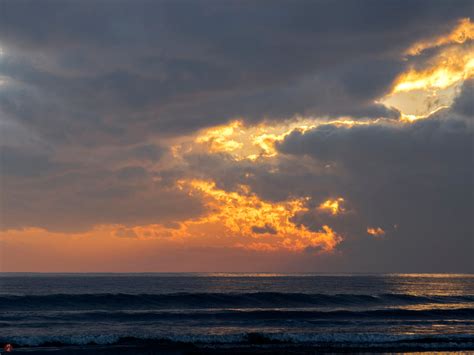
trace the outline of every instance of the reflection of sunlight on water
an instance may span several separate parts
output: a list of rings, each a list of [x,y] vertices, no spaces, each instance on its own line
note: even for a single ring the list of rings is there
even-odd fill
[[[404,294],[416,296],[441,296],[474,295],[474,275],[466,274],[389,274],[384,282],[384,286],[392,293],[400,294]]]
[[[457,334],[469,334],[474,324],[472,321],[458,320],[437,320],[432,324],[415,320],[412,321],[408,320],[404,320],[399,322],[390,320],[386,323],[393,323],[393,325],[388,327],[393,334],[420,336],[435,336],[439,334],[446,336]],[[440,352],[423,352],[423,354],[440,354]],[[408,353],[403,352],[404,354]]]
[[[205,277],[243,277],[241,278],[250,277],[282,277],[299,276],[297,277],[305,276],[305,274],[294,274],[288,273],[290,274],[282,273],[249,273],[227,272],[215,272],[213,273],[200,273],[196,274],[196,276]],[[312,276],[312,274],[307,274],[307,276]]]
[[[410,305],[399,305],[387,308],[410,310],[417,311],[430,310],[444,310],[463,309],[472,308],[474,307],[474,303],[470,302],[463,303],[429,303]]]
[[[366,277],[401,278],[399,277],[408,278],[426,278],[430,279],[433,278],[437,279],[456,278],[464,278],[462,279],[470,278],[474,279],[474,274],[458,274],[460,273],[447,274],[439,273],[441,274],[415,273],[389,273],[385,274],[345,273],[327,273],[307,272],[303,273],[299,272],[291,273],[285,273],[259,272],[255,273],[243,272],[206,272],[202,273],[189,273],[190,275],[204,277],[288,277],[292,276],[303,277],[319,277],[317,276],[326,277]]]
[[[429,278],[451,278],[455,277],[470,278],[474,278],[474,274],[470,274],[454,273],[450,274],[446,273],[390,273],[383,276],[385,276],[391,277],[389,276],[402,277],[407,277],[407,278],[411,277],[420,278],[418,277]]]

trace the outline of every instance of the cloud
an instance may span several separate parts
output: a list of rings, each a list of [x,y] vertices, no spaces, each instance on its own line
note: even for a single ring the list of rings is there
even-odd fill
[[[465,82],[451,109],[442,110],[416,123],[400,122],[401,112],[379,101],[393,90],[396,80],[413,69],[423,74],[443,51],[455,45],[449,34],[473,10],[471,1],[418,0],[407,2],[390,0],[277,2],[163,1],[78,2],[74,1],[7,1],[0,12],[0,148],[1,228],[18,231],[30,227],[43,228],[45,233],[85,233],[101,226],[118,229],[115,236],[132,237],[137,241],[162,235],[188,237],[197,245],[230,248],[229,236],[241,254],[249,250],[272,252],[279,250],[309,251],[292,262],[304,269],[314,266],[365,271],[375,264],[379,270],[471,270],[469,263],[472,205],[472,79]],[[243,135],[226,137],[221,130],[234,122]],[[379,228],[385,232],[384,238],[369,238],[366,228]],[[196,180],[207,186],[207,193],[182,185]],[[232,196],[242,216],[224,208]],[[262,206],[280,218],[278,223],[260,212]],[[217,133],[207,141],[199,141],[211,126]],[[469,49],[473,42],[468,39],[461,45]],[[329,259],[319,251],[334,252]],[[242,221],[253,216],[252,224]]]
[[[120,228],[115,232],[115,236],[122,238],[137,238],[137,234],[131,229]]]
[[[253,233],[260,234],[277,234],[277,230],[270,224],[266,224],[263,226],[252,226],[251,230],[252,230]]]
[[[152,144],[144,144],[131,148],[129,153],[130,157],[135,158],[142,160],[158,161],[163,155],[166,151],[166,148]]]
[[[252,123],[266,118],[281,119],[297,114],[372,116],[386,115],[389,111],[371,102],[387,90],[394,77],[405,66],[400,54],[414,42],[449,30],[470,8],[470,1],[457,1],[455,6],[442,1],[416,1],[411,3],[366,1],[341,4],[321,1],[294,4],[262,3],[245,6],[236,1],[224,5],[217,1],[175,3],[171,2],[124,1],[116,4],[65,2],[61,4],[46,0],[41,2],[6,2],[0,23],[0,41],[3,51],[0,72],[7,82],[2,87],[1,109],[6,117],[18,121],[43,135],[46,139],[79,144],[113,144],[138,141],[153,134],[180,134],[221,123],[239,116]]]
[[[33,164],[31,172],[19,171],[20,176],[3,176],[1,180],[1,229],[32,227],[40,227],[51,231],[68,232],[84,232],[97,225],[116,224],[131,226],[151,224],[164,224],[198,216],[204,212],[204,208],[200,200],[172,187],[165,186],[152,179],[153,174],[142,167],[130,166],[116,171],[92,166],[69,166],[49,174],[38,175],[37,167]]]
[[[474,118],[474,99],[473,101],[474,93],[474,79],[464,81],[460,95],[456,99],[453,105],[453,109],[455,112],[465,116],[469,118]]]
[[[473,270],[467,250],[473,249],[472,239],[473,227],[470,216],[473,212],[473,179],[472,124],[449,111],[411,124],[396,123],[341,127],[331,125],[321,126],[305,133],[295,132],[290,135],[277,147],[281,152],[295,157],[308,156],[317,161],[339,167],[334,173],[340,180],[336,188],[338,194],[350,202],[353,213],[330,224],[347,239],[343,248],[347,254],[347,265],[360,265],[371,260],[389,270],[396,268],[399,262],[395,255],[403,259],[407,270],[414,269],[434,270],[441,259],[444,265],[453,270]],[[360,247],[368,242],[359,242],[367,226],[377,226],[391,237],[382,244]],[[310,216],[300,216],[302,223],[319,225],[328,221]],[[311,183],[321,184],[316,175]]]
[[[117,172],[117,177],[122,180],[142,180],[147,178],[148,177],[148,173],[146,169],[140,166],[128,166],[121,169]]]
[[[14,147],[4,146],[0,146],[0,170],[3,176],[24,177],[32,177],[44,175],[52,172],[59,166],[51,161],[47,155],[36,152],[31,152],[27,150]]]
[[[377,237],[383,236],[385,235],[385,231],[381,228],[379,227],[371,227],[367,228],[367,233],[372,236]]]

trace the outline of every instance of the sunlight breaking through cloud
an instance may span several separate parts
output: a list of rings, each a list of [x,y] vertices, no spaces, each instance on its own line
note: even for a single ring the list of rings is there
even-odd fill
[[[456,28],[446,35],[415,43],[406,52],[408,61],[413,61],[429,49],[438,49],[434,53],[423,60],[421,65],[411,64],[407,71],[403,72],[395,79],[391,92],[379,101],[385,105],[399,109],[402,113],[402,118],[408,121],[412,121],[425,118],[441,109],[449,107],[458,94],[461,86],[464,81],[474,77],[474,46],[472,42],[474,35],[474,24],[467,18],[461,20]]]
[[[434,38],[428,39],[414,43],[406,52],[407,55],[418,55],[425,50],[431,48],[437,47],[448,44],[454,43],[461,44],[469,40],[474,40],[474,23],[470,22],[470,18],[463,18],[458,21],[458,25],[448,34],[439,36]]]
[[[342,213],[346,210],[345,209],[342,205],[344,203],[344,199],[340,197],[339,198],[333,199],[329,199],[325,201],[319,205],[318,209],[325,212],[328,212],[333,215],[337,215]]]
[[[230,192],[217,188],[214,182],[200,180],[180,181],[179,183],[182,189],[186,189],[192,194],[198,193],[202,194],[211,213],[199,219],[189,223],[188,227],[199,224],[202,230],[217,224],[223,226],[222,235],[249,237],[260,239],[267,246],[263,249],[287,249],[295,251],[303,250],[308,247],[317,247],[326,252],[332,251],[343,238],[334,232],[329,226],[325,226],[319,231],[312,231],[302,225],[296,225],[291,219],[298,213],[308,211],[306,204],[308,198],[293,199],[281,202],[269,202],[263,200],[249,190],[248,186],[240,186],[240,191]],[[242,247],[243,243],[238,242],[237,246]],[[263,244],[250,244],[254,246]]]

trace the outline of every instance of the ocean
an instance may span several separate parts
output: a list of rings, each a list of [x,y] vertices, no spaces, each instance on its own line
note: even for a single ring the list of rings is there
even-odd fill
[[[381,274],[368,275],[352,274],[251,274],[247,273],[133,274],[33,274],[2,273],[0,277],[0,344],[12,344],[15,353],[146,354],[260,353],[277,354],[360,352],[474,351],[474,275],[444,274]]]

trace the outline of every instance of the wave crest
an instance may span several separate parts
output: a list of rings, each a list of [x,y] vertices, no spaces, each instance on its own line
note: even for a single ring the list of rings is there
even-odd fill
[[[462,296],[419,296],[403,294],[386,294],[374,295],[352,294],[338,294],[334,295],[318,294],[290,293],[260,292],[256,293],[189,293],[155,294],[62,294],[17,296],[19,295],[0,295],[0,309],[8,310],[61,309],[120,309],[124,310],[141,309],[158,309],[191,308],[197,309],[216,308],[273,308],[286,307],[290,308],[359,306],[398,305],[413,305],[431,303],[435,304],[456,303],[469,303],[474,302],[474,295]]]

